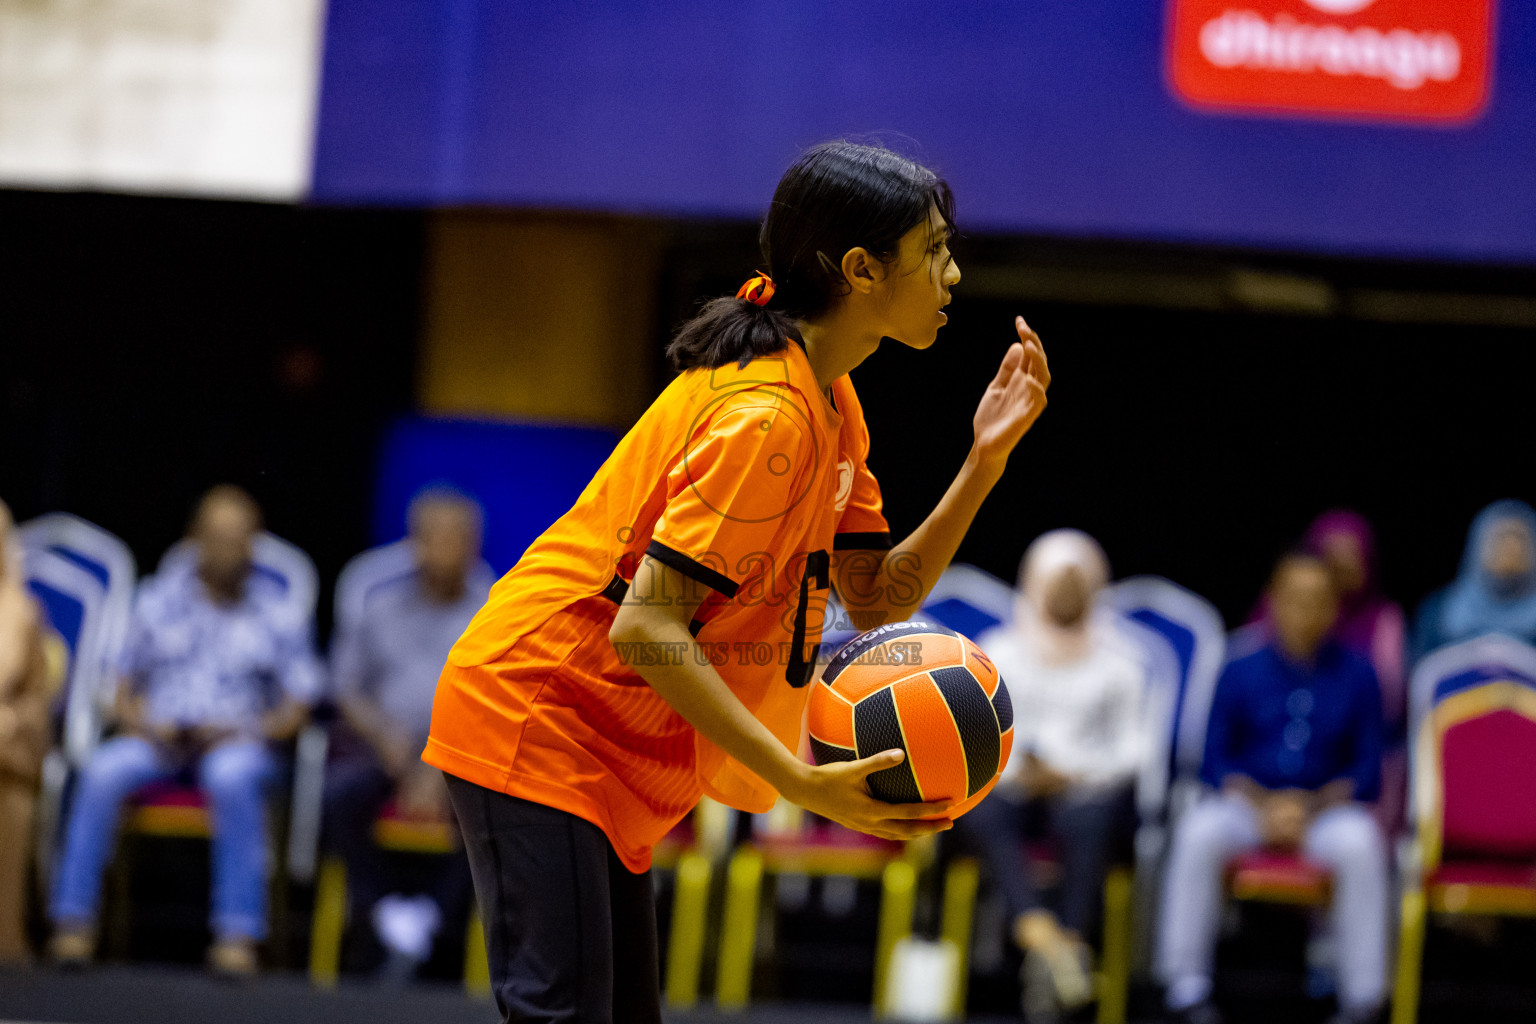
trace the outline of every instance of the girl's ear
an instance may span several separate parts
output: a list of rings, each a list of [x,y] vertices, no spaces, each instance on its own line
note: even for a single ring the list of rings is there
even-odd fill
[[[875,258],[862,247],[856,247],[846,252],[841,261],[840,268],[851,289],[862,294],[869,294],[883,277],[886,269],[884,264]]]

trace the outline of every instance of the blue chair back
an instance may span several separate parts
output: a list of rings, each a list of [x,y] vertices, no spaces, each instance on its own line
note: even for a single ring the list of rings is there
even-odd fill
[[[1012,621],[1015,592],[1009,584],[985,571],[967,564],[957,563],[949,566],[926,597],[918,616],[951,628],[974,640],[989,630]]]
[[[318,600],[319,586],[318,572],[311,558],[299,547],[264,530],[256,536],[253,548],[253,573],[277,585],[283,594],[285,611],[295,622],[312,629]],[[167,575],[195,571],[197,556],[196,541],[184,538],[167,550],[157,565],[156,574]]]
[[[361,552],[347,562],[338,576],[334,601],[335,634],[339,636],[357,627],[371,603],[394,588],[405,585],[414,579],[417,571],[410,539],[402,539]],[[489,563],[482,559],[471,571],[467,584],[470,590],[486,591],[495,583],[496,575]]]
[[[1108,589],[1108,602],[1125,617],[1163,637],[1177,660],[1178,681],[1170,725],[1171,744],[1169,769],[1173,777],[1197,774],[1203,757],[1206,726],[1215,689],[1224,661],[1226,639],[1224,623],[1214,606],[1201,597],[1165,579],[1152,576],[1139,576],[1120,581]]]
[[[1536,648],[1514,637],[1497,633],[1489,633],[1443,646],[1429,653],[1414,668],[1410,679],[1409,702],[1409,737],[1418,737],[1425,720],[1436,705],[1459,692],[1497,681],[1513,681],[1536,688]]]
[[[106,706],[113,696],[116,663],[126,637],[137,574],[135,561],[126,544],[106,530],[68,513],[51,513],[21,524],[17,530],[25,551],[28,585],[70,651],[70,666],[62,699],[62,746],[70,763],[80,764],[99,739]]]
[[[1010,621],[1012,616],[1013,590],[1009,585],[991,574],[968,564],[954,563],[947,568],[928,595],[920,609],[913,617],[929,620],[952,629],[974,640],[989,630]],[[833,592],[828,599],[821,643],[823,654],[828,655],[862,632],[853,626],[839,597]]]
[[[1103,610],[1122,638],[1139,654],[1146,673],[1142,719],[1149,746],[1137,783],[1138,810],[1143,823],[1162,820],[1167,809],[1172,778],[1174,723],[1177,716],[1184,665],[1174,647],[1164,634],[1141,621],[1123,614],[1110,603]]]

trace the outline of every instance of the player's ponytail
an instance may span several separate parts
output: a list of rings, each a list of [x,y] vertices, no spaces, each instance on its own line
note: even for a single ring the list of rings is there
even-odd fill
[[[799,336],[795,320],[783,312],[766,308],[742,298],[724,297],[708,301],[697,314],[679,329],[666,350],[673,369],[680,371],[696,366],[718,367],[734,361],[743,365],[754,358],[782,350],[789,338]]]
[[[712,299],[676,333],[666,349],[669,361],[678,372],[699,366],[712,368],[735,362],[743,366],[753,358],[781,351],[791,338],[798,338],[798,322],[825,314],[849,289],[840,267],[842,255],[859,246],[883,262],[894,260],[901,236],[927,220],[935,204],[946,221],[953,226],[953,199],[948,185],[931,171],[883,147],[839,141],[821,144],[806,152],[782,177],[760,231],[760,246],[769,284],[752,292],[753,278],[736,297]]]

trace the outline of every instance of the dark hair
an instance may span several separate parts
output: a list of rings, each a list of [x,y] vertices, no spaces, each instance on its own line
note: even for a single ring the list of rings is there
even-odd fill
[[[781,178],[759,234],[761,257],[777,288],[768,307],[727,296],[706,302],[698,314],[680,328],[667,347],[669,362],[679,372],[696,366],[717,367],[735,361],[744,366],[752,358],[782,350],[787,339],[798,337],[795,321],[820,315],[850,290],[839,265],[844,254],[859,246],[884,262],[893,259],[901,237],[926,220],[935,204],[948,224],[953,225],[953,197],[948,185],[929,169],[880,146],[837,141],[820,144],[804,153]]]

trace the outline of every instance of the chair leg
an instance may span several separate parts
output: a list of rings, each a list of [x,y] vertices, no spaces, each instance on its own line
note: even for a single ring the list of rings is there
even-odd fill
[[[1390,1024],[1415,1024],[1417,1014],[1421,980],[1422,958],[1426,926],[1426,898],[1422,888],[1414,887],[1405,892],[1402,899],[1398,958]]]
[[[316,885],[310,944],[309,974],[312,984],[326,988],[335,987],[338,978],[341,945],[346,923],[347,887],[345,864],[339,857],[326,857],[321,864]]]
[[[126,830],[120,830],[112,858],[107,869],[109,898],[100,947],[111,959],[127,959],[131,944],[132,911],[131,906],[132,870],[136,844],[134,837]]]
[[[970,966],[970,946],[974,924],[975,906],[980,874],[978,862],[970,857],[958,857],[951,861],[945,874],[941,920],[941,938],[953,944],[957,952],[958,974],[953,987],[954,997],[951,1013],[953,1019],[962,1019],[965,1010]]]
[[[1132,872],[1124,868],[1115,868],[1106,876],[1104,902],[1103,947],[1100,962],[1100,980],[1096,1024],[1125,1024],[1126,1019],[1133,934],[1133,900],[1134,888]]]
[[[475,998],[490,998],[491,988],[488,959],[483,924],[477,909],[471,915],[466,934],[464,964],[464,986],[467,994]]]
[[[734,854],[727,869],[727,885],[716,981],[716,1003],[720,1009],[730,1011],[745,1009],[749,1001],[763,871],[763,861],[760,852],[747,847]]]
[[[666,980],[666,999],[669,1006],[677,1008],[692,1008],[697,1002],[705,939],[711,876],[710,860],[698,851],[682,854],[675,869],[674,894]]]
[[[917,873],[910,859],[903,858],[887,863],[882,873],[882,891],[875,956],[873,1003],[876,1017],[888,1014],[888,985],[889,969],[894,950],[899,942],[911,934],[915,910]]]
[[[293,966],[290,961],[292,940],[291,932],[289,874],[287,862],[287,819],[275,813],[270,803],[268,808],[270,844],[274,857],[269,861],[268,880],[268,901],[269,935],[267,946],[270,962],[286,970]]]

